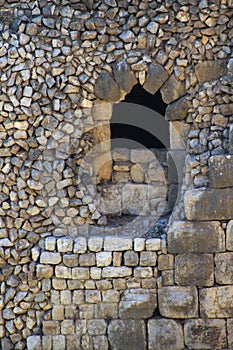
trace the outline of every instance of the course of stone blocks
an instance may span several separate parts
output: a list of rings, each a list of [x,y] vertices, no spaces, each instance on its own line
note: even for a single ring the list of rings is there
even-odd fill
[[[0,348],[4,350],[81,350],[204,349],[229,350],[233,349],[233,147],[233,0],[142,0],[84,0],[19,0],[0,0],[0,283]],[[160,231],[144,230],[133,220],[132,234],[123,224],[114,230],[108,226],[108,216],[99,209],[99,188],[105,180],[114,183],[120,164],[116,164],[111,148],[110,124],[113,104],[122,101],[137,83],[153,96],[159,90],[167,106],[165,117],[170,123],[171,148],[167,158],[167,182],[171,182],[170,174],[174,174],[174,165],[179,176],[169,189],[170,193],[176,188],[178,195],[167,226]],[[131,175],[129,185],[141,186],[147,184],[136,180],[134,170],[126,168]],[[137,169],[137,177],[143,174]]]

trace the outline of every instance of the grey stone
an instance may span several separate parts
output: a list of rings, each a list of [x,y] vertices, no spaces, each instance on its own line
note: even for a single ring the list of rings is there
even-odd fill
[[[112,350],[121,350],[125,349],[130,350],[146,350],[146,336],[145,325],[143,321],[135,320],[112,320],[109,325],[108,330],[108,336],[111,347]]]
[[[190,287],[171,286],[167,287],[164,287],[158,290],[158,302],[160,314],[164,317],[173,318],[194,318],[198,316],[198,295],[196,287]]]
[[[169,78],[165,83],[160,90],[164,102],[168,104],[180,98],[186,94],[185,84],[179,80],[178,81],[174,75],[173,75],[169,77]]]
[[[166,112],[165,117],[166,119],[171,121],[176,120],[183,120],[187,117],[188,109],[190,108],[191,104],[191,103],[187,98],[187,96],[185,96],[172,103],[166,108]]]
[[[233,318],[233,286],[219,286],[221,287],[216,287],[200,289],[200,316],[203,318]]]
[[[221,284],[233,284],[233,253],[229,252],[225,253],[219,253],[215,255],[215,273],[216,283]]]
[[[175,350],[179,350],[184,349],[184,341],[182,325],[178,322],[174,320],[162,319],[154,319],[148,321],[148,336],[149,350],[166,350],[170,349]]]
[[[232,212],[233,204],[233,188],[224,188],[222,189],[196,189],[190,190],[186,192],[184,197],[185,209],[185,213],[188,220],[200,220],[198,221],[207,220],[228,220],[233,218],[233,210]]]
[[[127,43],[130,43],[134,42],[135,38],[135,36],[133,32],[129,30],[127,31],[123,31],[120,35],[120,37],[119,35],[120,39]]]
[[[168,251],[171,253],[186,253],[190,252],[195,253],[213,253],[218,252],[225,251],[225,234],[219,223],[219,222],[210,221],[208,222],[195,222],[175,221],[168,231]]]
[[[200,84],[202,84],[205,82],[212,80],[217,79],[224,75],[226,73],[227,63],[225,60],[217,60],[213,61],[208,61],[197,64],[195,68],[195,72],[197,76],[197,78]]]
[[[120,86],[127,92],[129,93],[132,89],[135,84],[137,84],[137,80],[133,72],[130,68],[126,61],[123,60],[118,62],[113,65],[113,70],[115,79]]]
[[[95,92],[96,96],[104,100],[112,102],[116,102],[120,100],[120,88],[119,86],[109,73],[105,72],[102,72],[98,78],[96,82],[95,88]]]
[[[177,255],[175,259],[175,282],[177,285],[190,286],[212,286],[214,283],[214,260],[212,254],[197,254],[189,253],[185,254]]]
[[[30,350],[42,350],[42,348],[41,337],[39,336],[29,336],[27,339],[27,349]]]
[[[165,69],[161,65],[156,63],[152,63],[149,68],[143,88],[148,92],[152,94],[155,94],[158,90],[165,82],[168,78],[169,77],[168,74]]]
[[[146,319],[151,317],[157,307],[157,299],[156,294],[149,291],[145,289],[132,289],[132,291],[126,291],[123,295],[119,304],[119,315],[121,319]]]
[[[229,221],[227,225],[226,236],[226,246],[227,250],[233,251],[233,220]]]
[[[216,188],[233,187],[233,175],[232,177],[233,169],[233,156],[229,155],[223,155],[221,156],[214,156],[210,157],[208,162],[209,166],[209,175],[210,185],[212,188]]]
[[[148,200],[148,194],[150,191],[150,186],[143,184],[125,184],[122,190],[122,200],[123,208],[124,212],[129,214],[130,215],[149,215],[150,213],[149,205]]]
[[[226,321],[221,319],[217,320],[199,319],[194,320],[186,320],[184,326],[184,331],[185,343],[188,349],[209,349],[214,350],[223,349],[227,348],[226,329]]]

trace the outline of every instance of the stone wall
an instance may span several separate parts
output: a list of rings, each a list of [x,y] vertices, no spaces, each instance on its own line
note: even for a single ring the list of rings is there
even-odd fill
[[[233,41],[232,0],[127,1],[123,0],[86,1],[72,0],[4,1],[0,2],[0,279],[0,328],[1,350],[120,349],[175,349],[233,349],[233,213],[232,209],[233,91]],[[107,217],[97,208],[100,203],[98,189],[101,179],[108,181],[113,168],[109,124],[112,112],[112,103],[121,102],[138,82],[150,93],[155,94],[159,89],[167,106],[165,118],[170,121],[171,149],[168,156],[168,182],[176,167],[178,176],[170,188],[170,196],[178,192],[177,200],[166,228],[151,214],[152,226],[148,225],[148,218],[139,215],[139,221],[133,220],[131,226],[123,225],[112,229],[107,225]]]

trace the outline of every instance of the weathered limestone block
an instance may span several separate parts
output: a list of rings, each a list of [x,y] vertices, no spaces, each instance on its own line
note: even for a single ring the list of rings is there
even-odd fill
[[[212,286],[214,283],[214,263],[213,254],[199,254],[190,253],[186,254],[181,254],[176,256],[175,261],[175,280],[176,284],[186,286]]]
[[[60,253],[46,252],[42,252],[40,258],[40,263],[45,264],[49,264],[56,265],[60,263],[62,259]]]
[[[150,190],[150,186],[143,184],[126,184],[122,189],[122,203],[124,212],[128,213],[130,215],[148,215],[150,214],[150,210],[148,200],[148,194]]]
[[[104,103],[99,103],[93,106],[92,109],[92,115],[94,120],[99,121],[107,121],[111,119],[112,115],[113,106],[111,103],[107,102],[102,102]]]
[[[162,242],[160,238],[150,238],[146,240],[146,250],[149,251],[159,251],[161,248],[161,244]]]
[[[233,348],[233,317],[232,319],[228,319],[227,322],[227,327],[228,341],[228,345],[229,349]]]
[[[156,266],[157,259],[157,255],[156,252],[147,251],[145,252],[141,252],[140,255],[140,266]]]
[[[98,267],[110,266],[109,265],[111,264],[112,260],[112,252],[99,252],[97,253],[96,254],[96,262]]]
[[[169,123],[170,137],[170,146],[171,150],[185,150],[186,148],[186,143],[187,137],[190,127],[187,123],[178,121],[173,121]]]
[[[120,350],[124,349],[131,350],[146,350],[146,334],[145,325],[143,321],[135,320],[112,320],[109,325],[108,330],[108,337],[112,350]]]
[[[61,252],[65,253],[67,252],[71,252],[73,249],[73,242],[72,238],[68,237],[61,237],[63,238],[58,238],[57,243],[58,251]]]
[[[208,253],[221,252],[225,250],[225,235],[223,230],[221,227],[219,222],[212,221],[200,222],[194,222],[176,221],[168,231],[168,251],[171,253]]]
[[[58,278],[63,278],[67,279],[68,277],[70,280],[71,276],[71,268],[69,268],[65,266],[56,266],[55,269],[55,276]]]
[[[105,320],[98,319],[94,320],[95,319],[88,321],[88,333],[93,336],[101,335],[105,335],[106,334],[106,330],[107,324]]]
[[[86,238],[82,237],[79,237],[75,239],[73,251],[75,253],[85,253],[87,249],[87,242]]]
[[[105,278],[118,278],[130,276],[132,273],[132,268],[126,267],[116,267],[110,266],[108,267],[104,267],[102,273],[102,277]]]
[[[223,349],[227,348],[226,329],[226,321],[221,319],[211,320],[198,319],[194,320],[186,320],[184,326],[184,331],[185,343],[188,349],[207,349],[216,350]]]
[[[167,81],[165,83],[160,90],[164,102],[168,104],[180,98],[186,94],[185,84],[179,80],[173,75],[171,75]]]
[[[165,82],[168,78],[169,77],[167,71],[161,65],[156,63],[152,63],[149,67],[149,68],[144,85],[143,86],[144,89],[151,94],[155,94],[158,90]]]
[[[164,287],[158,290],[158,302],[160,314],[165,317],[172,318],[187,318],[198,317],[198,295],[196,287],[186,287],[170,286],[168,287]]]
[[[233,318],[233,286],[221,286],[219,287],[205,288],[200,290],[200,313],[201,317],[206,318]]]
[[[139,261],[139,258],[138,253],[137,253],[134,251],[128,251],[124,253],[124,265],[129,266],[137,266]]]
[[[44,335],[51,335],[60,334],[60,322],[58,321],[43,321],[43,331]]]
[[[96,96],[103,100],[112,102],[116,102],[120,100],[121,95],[120,90],[120,88],[116,81],[114,80],[110,74],[106,72],[102,72],[99,76],[96,82],[95,88],[95,92]]]
[[[86,280],[90,278],[90,273],[89,268],[85,267],[74,267],[72,270],[72,279],[82,280]]]
[[[186,118],[188,111],[188,110],[190,107],[191,103],[187,98],[187,96],[185,96],[167,106],[166,110],[165,119],[172,121],[177,120],[182,120]]]
[[[39,336],[29,336],[27,339],[27,349],[30,350],[42,350],[42,348],[41,337]]]
[[[155,156],[152,151],[151,151],[147,149],[132,149],[131,152],[131,162],[136,163],[144,163],[148,162],[148,163],[153,161],[154,159],[155,161]]]
[[[232,251],[233,251],[233,220],[232,220],[227,224],[226,237],[226,249]]]
[[[206,220],[228,220],[233,218],[233,188],[224,188],[222,189],[195,189],[186,191],[184,198],[185,208],[185,213],[188,220],[199,220],[197,221]]]
[[[121,300],[119,304],[119,315],[121,319],[146,319],[151,317],[157,307],[157,298],[156,293],[152,293],[151,291],[143,289],[133,289],[130,291],[126,291],[122,296]]]
[[[215,255],[215,274],[216,282],[219,284],[233,284],[233,253],[228,252],[226,253],[219,253]]]
[[[229,103],[221,105],[220,104],[220,109],[221,113],[225,116],[231,116],[233,113],[233,103]]]
[[[227,63],[225,60],[213,60],[215,61],[202,62],[198,64],[195,68],[195,72],[197,76],[197,78],[200,84],[203,84],[204,82],[220,78],[220,77],[226,73]]]
[[[38,264],[36,266],[36,274],[37,278],[41,279],[46,278],[51,278],[53,275],[53,267],[48,265]]]
[[[104,250],[107,251],[120,251],[131,250],[132,248],[132,239],[119,237],[109,236],[104,239]]]
[[[184,349],[184,341],[182,325],[178,322],[173,320],[165,319],[154,319],[148,321],[148,334],[149,350],[166,350],[170,349],[175,350],[179,350]]]
[[[165,270],[172,270],[174,267],[174,256],[171,254],[162,254],[158,256],[158,270],[162,271]]]
[[[212,188],[216,188],[233,187],[233,156],[229,155],[225,155],[221,156],[211,156],[208,162],[209,166],[209,177],[210,185]]]
[[[124,90],[128,93],[132,90],[133,86],[137,84],[137,80],[133,72],[127,62],[123,60],[122,61],[116,62],[113,66],[113,71],[116,82],[121,86],[123,90]]]

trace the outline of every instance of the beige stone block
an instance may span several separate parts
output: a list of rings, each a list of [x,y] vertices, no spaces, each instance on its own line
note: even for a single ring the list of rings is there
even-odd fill
[[[233,318],[231,318],[227,320],[227,331],[228,341],[228,345],[230,349],[233,348]]]
[[[73,293],[73,298],[72,300],[73,304],[79,305],[84,303],[84,291],[82,290],[75,290]]]
[[[161,248],[161,239],[159,238],[150,238],[146,240],[146,250],[149,251],[159,251]]]
[[[104,238],[104,250],[107,251],[120,251],[131,250],[132,248],[132,240],[133,239],[120,237],[109,236]]]
[[[85,293],[85,301],[89,303],[93,303],[95,304],[101,302],[101,294],[99,290],[86,290]]]
[[[174,271],[172,270],[164,270],[166,271],[162,271],[162,286],[170,286],[174,285]]]
[[[75,253],[85,253],[87,250],[87,242],[86,238],[82,237],[79,237],[75,239],[73,251]]]
[[[101,335],[105,335],[106,333],[107,324],[105,320],[97,319],[95,320],[90,320],[89,319],[87,329],[88,327],[88,333],[93,336]]]
[[[120,252],[113,252],[113,266],[121,266],[122,262],[122,253]]]
[[[156,252],[151,251],[147,251],[145,252],[141,252],[140,255],[140,266],[156,266],[157,259],[157,255]]]
[[[60,334],[60,322],[58,321],[43,321],[43,331],[44,335],[51,335]]]
[[[131,161],[134,163],[148,163],[154,160],[155,156],[154,156],[153,152],[147,149],[132,149],[131,152]]]
[[[158,302],[160,314],[164,317],[177,319],[182,318],[193,318],[198,317],[198,296],[197,289],[194,287],[167,286],[158,290]]]
[[[90,278],[90,272],[88,268],[84,267],[74,267],[72,270],[72,279],[82,280],[86,280]]]
[[[184,349],[184,341],[182,325],[178,321],[166,319],[156,319],[154,320],[149,320],[148,325],[148,336],[149,350],[153,350],[155,349],[162,350],[166,350],[170,349],[175,350],[179,350]]]
[[[110,303],[119,302],[120,297],[120,293],[118,291],[114,290],[109,290],[105,291],[102,291],[102,301],[105,302]]]
[[[169,123],[170,139],[170,149],[173,150],[185,150],[186,148],[187,137],[190,127],[186,122],[174,121],[173,121]]]
[[[43,264],[49,264],[56,265],[60,263],[62,259],[60,253],[46,252],[42,252],[40,258],[40,263]]]
[[[162,254],[158,256],[158,269],[161,271],[166,270],[170,270],[174,268],[174,255],[170,254]]]
[[[41,264],[38,264],[36,267],[36,275],[38,279],[49,278],[51,278],[53,275],[53,270],[54,270],[52,266],[45,265]]]
[[[137,251],[141,251],[145,250],[145,238],[135,238],[134,241],[134,250]]]
[[[53,349],[62,350],[66,350],[66,340],[64,335],[55,335],[52,337],[53,343]]]
[[[60,293],[60,300],[63,305],[67,305],[71,304],[72,300],[72,295],[70,290],[62,290]]]
[[[233,286],[219,286],[221,287],[204,288],[200,290],[200,311],[201,317],[206,318],[233,318]]]
[[[136,267],[134,270],[134,277],[139,278],[149,278],[153,277],[153,272],[152,267]]]
[[[73,320],[63,320],[61,323],[61,332],[63,335],[74,334],[75,334],[75,325]]]
[[[219,284],[233,284],[233,253],[229,252],[225,253],[217,253],[215,256],[215,274],[216,282]]]
[[[55,269],[55,274],[56,278],[61,278],[70,279],[71,277],[71,269],[67,267],[63,266],[56,266]]]
[[[227,225],[226,236],[226,246],[227,250],[233,251],[233,220],[229,221]]]
[[[58,290],[62,290],[66,289],[67,283],[66,285],[66,280],[64,279],[59,279],[53,278],[52,281],[52,285],[54,289]]]
[[[111,264],[112,260],[112,252],[99,252],[97,253],[96,254],[96,263],[98,267],[110,266],[109,265]]]
[[[101,237],[90,237],[88,240],[88,249],[91,251],[96,252],[100,252],[102,250],[103,246],[103,238]]]
[[[58,251],[63,253],[72,252],[73,248],[73,239],[69,237],[62,237],[57,239],[57,243]]]
[[[92,113],[94,120],[99,121],[103,121],[101,120],[107,121],[111,119],[112,113],[113,104],[112,104],[108,102],[102,102],[104,103],[99,103],[93,106],[92,109]]]
[[[52,312],[52,319],[55,321],[63,321],[64,319],[64,305],[62,305],[56,304],[58,305],[53,305]]]
[[[128,251],[124,253],[124,265],[129,266],[137,266],[139,261],[139,257],[137,252],[132,251]]]
[[[95,253],[84,253],[86,254],[81,254],[79,257],[79,265],[82,266],[94,266],[96,262],[96,257]]]
[[[116,267],[111,266],[107,267],[104,267],[102,273],[102,277],[105,278],[117,278],[126,277],[132,275],[132,268],[128,267],[123,267],[125,266],[120,267]]]
[[[118,318],[118,303],[108,303],[102,302],[95,305],[95,318],[103,319],[114,318]]]

